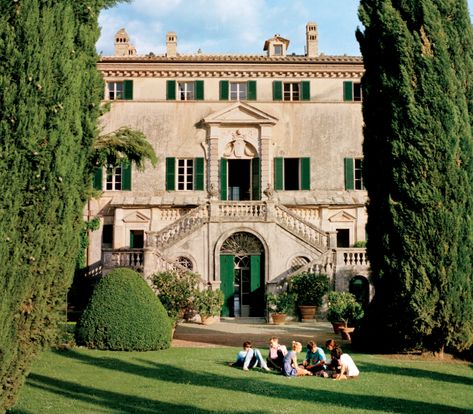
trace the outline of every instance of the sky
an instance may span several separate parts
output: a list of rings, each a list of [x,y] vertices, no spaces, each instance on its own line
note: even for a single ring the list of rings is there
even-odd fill
[[[361,26],[357,16],[358,0],[132,0],[129,4],[123,3],[102,12],[99,18],[101,29],[101,36],[97,44],[97,51],[103,55],[114,55],[114,35],[121,28],[125,28],[138,54],[165,54],[165,36],[167,32],[177,32],[177,53],[186,54],[196,53],[199,49],[206,54],[264,54],[263,49],[264,41],[278,34],[291,41],[287,53],[304,54],[305,36],[305,27],[308,22],[316,22],[318,26],[319,42],[319,52],[328,55],[360,55],[359,47],[355,37],[356,28]],[[473,11],[473,0],[468,0],[469,9]]]

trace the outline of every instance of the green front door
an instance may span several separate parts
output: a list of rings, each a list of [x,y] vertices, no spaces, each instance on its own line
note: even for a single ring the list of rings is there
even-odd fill
[[[222,316],[240,317],[243,316],[264,316],[264,273],[261,268],[261,255],[221,255],[220,257],[220,269],[221,289],[224,295],[224,304],[222,308]]]

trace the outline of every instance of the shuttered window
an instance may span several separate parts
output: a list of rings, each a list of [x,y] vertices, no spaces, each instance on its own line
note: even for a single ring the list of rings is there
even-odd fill
[[[344,81],[343,86],[343,100],[346,101],[360,101],[362,100],[362,96],[361,83],[359,82],[348,81]]]
[[[280,81],[273,81],[273,101],[282,101],[282,82]]]
[[[344,166],[345,188],[347,190],[365,190],[362,173],[363,162],[362,158],[344,158]]]
[[[202,191],[204,188],[204,158],[186,159],[182,158],[168,157],[166,160],[166,191]]]
[[[310,164],[310,158],[281,158],[279,157],[274,159],[274,184],[275,190],[310,190],[311,179]]]
[[[169,100],[176,100],[176,81],[174,80],[167,80],[166,85],[166,99]]]

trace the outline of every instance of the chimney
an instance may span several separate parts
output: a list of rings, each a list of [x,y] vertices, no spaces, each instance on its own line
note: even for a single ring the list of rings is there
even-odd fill
[[[136,50],[134,46],[130,42],[129,37],[127,33],[123,27],[115,35],[115,56],[129,56],[136,55]]]
[[[317,57],[318,55],[318,39],[317,24],[314,22],[309,22],[306,26],[306,56],[309,57]]]
[[[175,32],[168,32],[166,35],[166,56],[169,57],[176,57],[177,55],[177,36]]]

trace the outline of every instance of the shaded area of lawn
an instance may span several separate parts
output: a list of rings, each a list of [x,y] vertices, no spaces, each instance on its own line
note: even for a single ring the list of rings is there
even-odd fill
[[[111,384],[105,390],[103,382],[95,384],[85,378],[79,382],[70,380],[66,374],[53,376],[34,371],[28,378],[27,387],[32,391],[56,395],[63,399],[80,402],[88,406],[97,407],[97,412],[135,413],[139,414],[156,413],[247,413],[262,414],[280,412],[299,412],[299,407],[320,412],[355,412],[436,413],[461,413],[472,412],[448,404],[433,396],[426,401],[415,390],[405,395],[399,391],[404,386],[402,378],[394,380],[397,376],[405,377],[420,383],[428,381],[426,388],[433,381],[432,394],[437,388],[447,393],[449,387],[460,387],[454,391],[461,395],[462,389],[468,389],[473,383],[472,377],[422,369],[407,363],[405,368],[388,362],[386,365],[365,361],[360,362],[362,374],[358,381],[338,382],[316,378],[285,378],[276,373],[249,372],[227,367],[222,356],[233,355],[233,350],[172,350],[161,353],[106,353],[84,350],[53,353],[52,358],[71,366],[79,366],[92,371],[99,371],[101,377],[113,379],[122,376],[128,385],[125,392],[118,390]],[[392,382],[385,387],[379,387],[379,375]],[[19,406],[19,410],[11,410],[16,414],[30,414]],[[471,372],[469,366],[463,365],[462,372]],[[170,395],[175,402],[163,401]],[[204,402],[212,408],[201,408]],[[233,408],[223,408],[225,402]],[[144,389],[145,395],[137,395],[139,390],[142,394]],[[48,410],[43,412],[64,412]],[[391,387],[394,392],[390,395]]]

